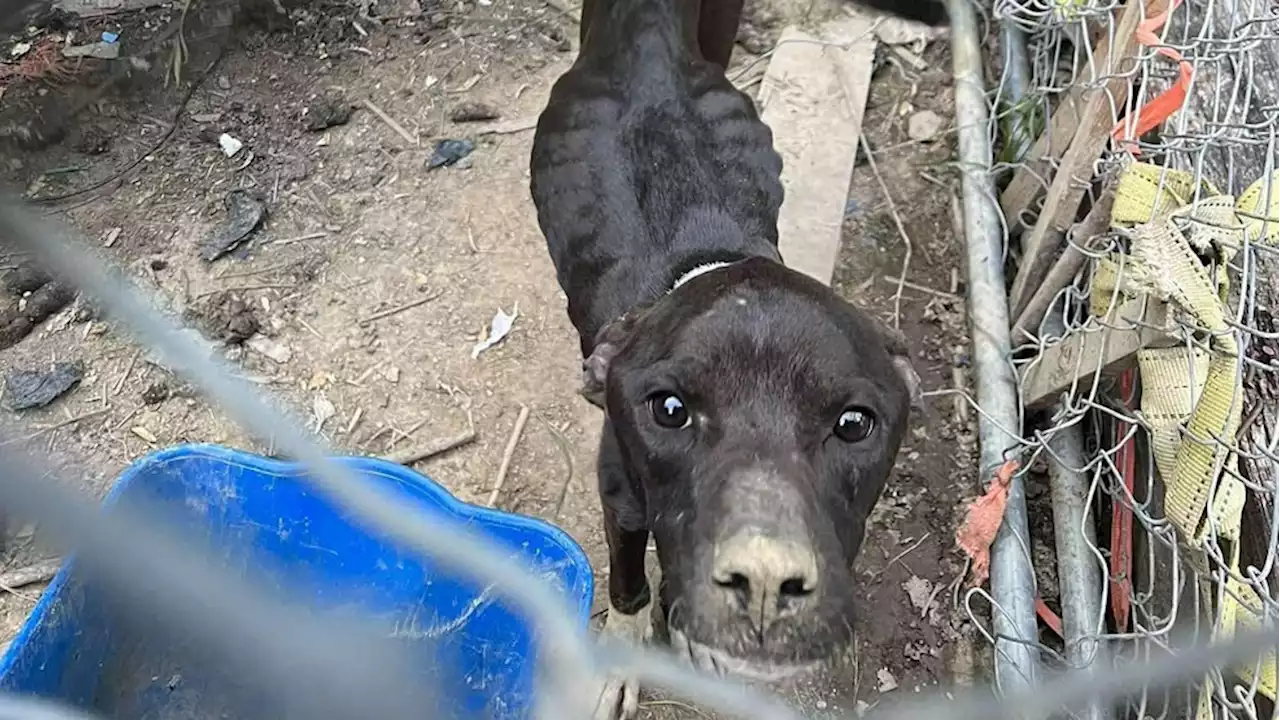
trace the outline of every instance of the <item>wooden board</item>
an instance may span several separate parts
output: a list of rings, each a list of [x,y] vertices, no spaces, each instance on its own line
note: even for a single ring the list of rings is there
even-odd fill
[[[782,181],[785,193],[779,220],[780,252],[787,265],[830,285],[840,247],[842,225],[868,91],[876,44],[873,22],[863,15],[849,15],[824,24],[815,36],[790,26],[783,31],[758,95],[763,118],[773,131],[775,147],[783,159]],[[845,47],[814,42],[819,39]]]
[[[1024,254],[1010,291],[1010,306],[1019,309],[1025,307],[1033,289],[1042,279],[1058,250],[1065,232],[1075,223],[1082,199],[1094,176],[1094,165],[1104,150],[1115,122],[1114,108],[1124,107],[1128,98],[1132,72],[1137,60],[1135,32],[1143,16],[1143,5],[1134,0],[1126,5],[1116,30],[1116,44],[1102,68],[1104,75],[1110,77],[1101,90],[1090,91],[1067,150],[1049,188],[1035,226],[1023,239]]]
[[[1166,346],[1177,343],[1176,327],[1165,303],[1140,297],[1119,304],[1102,323],[1090,318],[1087,326],[1071,333],[1060,342],[1046,347],[1037,362],[1027,366],[1019,373],[1024,405],[1029,409],[1042,407],[1059,399],[1059,395],[1078,380],[1087,387],[1098,370],[1105,374],[1116,373],[1136,363],[1136,352],[1143,348]]]

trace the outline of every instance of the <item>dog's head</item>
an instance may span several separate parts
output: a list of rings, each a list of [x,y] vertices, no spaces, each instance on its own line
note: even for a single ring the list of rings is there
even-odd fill
[[[844,651],[852,639],[853,567],[868,515],[883,489],[920,390],[901,337],[815,281],[771,261],[749,260],[693,279],[654,304],[604,328],[584,366],[584,394],[608,412],[626,466],[643,488],[645,511],[657,542],[663,577],[661,599],[672,635],[721,669],[759,677],[779,677]]]

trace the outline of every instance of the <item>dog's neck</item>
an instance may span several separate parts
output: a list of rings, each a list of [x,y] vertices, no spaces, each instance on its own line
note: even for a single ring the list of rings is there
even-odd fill
[[[729,262],[722,261],[706,263],[696,266],[679,276],[674,282],[668,291],[669,293],[674,291],[687,282],[698,276],[721,269],[729,267],[741,261]]]

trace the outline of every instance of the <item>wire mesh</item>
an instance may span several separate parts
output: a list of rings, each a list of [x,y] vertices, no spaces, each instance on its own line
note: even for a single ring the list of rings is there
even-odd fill
[[[1047,267],[1018,267],[1033,280],[1015,304],[1015,352],[1025,402],[1044,401],[1028,417],[1032,441],[1026,472],[1073,475],[1085,515],[1058,532],[1056,568],[1037,567],[1037,576],[1055,575],[1059,597],[1040,596],[1064,614],[1088,612],[1087,622],[1058,636],[1041,632],[1042,657],[1063,666],[1156,657],[1171,652],[1169,641],[1183,631],[1202,636],[1231,631],[1223,610],[1242,588],[1257,595],[1252,615],[1274,618],[1277,613],[1276,555],[1280,542],[1280,516],[1276,513],[1277,455],[1276,246],[1259,233],[1217,245],[1191,243],[1225,310],[1225,327],[1215,331],[1169,293],[1147,292],[1139,307],[1120,287],[1169,288],[1134,259],[1158,213],[1129,224],[1113,222],[1127,198],[1120,183],[1138,162],[1150,169],[1154,198],[1185,181],[1185,207],[1174,223],[1192,239],[1205,223],[1195,212],[1215,195],[1237,198],[1252,185],[1264,198],[1255,217],[1276,222],[1278,18],[1275,2],[1194,0],[1129,4],[1090,0],[1048,3],[1000,0],[995,13],[1002,22],[1027,34],[1030,80],[1023,98],[1002,97],[1002,119],[990,131],[1009,138],[1013,116],[1053,140],[1023,155],[1005,154],[1000,170],[1012,179],[1002,198],[1012,239],[1008,251],[1029,266],[1038,240],[1062,248]],[[1260,697],[1258,683],[1236,672],[1218,671],[1202,682],[1170,691],[1135,691],[1116,711],[1120,717],[1252,718],[1274,714],[1274,700]],[[1238,536],[1232,520],[1210,510],[1196,528],[1181,527],[1174,512],[1177,471],[1196,445],[1215,458],[1204,489],[1209,507],[1241,488]],[[1225,401],[1224,414],[1243,417],[1237,428],[1227,425],[1208,435],[1196,432],[1192,416],[1205,387],[1206,358],[1229,343],[1238,351],[1222,353],[1239,381]],[[1153,397],[1166,382],[1137,361],[1158,356],[1180,370],[1183,407],[1173,418],[1156,416]],[[1055,489],[1052,512],[1056,524],[1071,501]],[[1185,446],[1161,462],[1170,442]]]
[[[0,237],[40,257],[61,276],[85,292],[246,427],[274,439],[279,451],[306,464],[318,489],[336,499],[364,523],[397,537],[408,547],[464,571],[512,599],[537,627],[541,648],[544,712],[550,717],[588,717],[593,696],[581,690],[583,680],[623,671],[729,717],[798,718],[802,714],[756,691],[691,671],[653,650],[596,647],[549,588],[483,540],[422,523],[421,518],[376,493],[326,459],[326,452],[296,423],[262,400],[259,391],[208,357],[81,242],[60,227],[6,200],[0,206]],[[98,516],[78,505],[69,493],[39,492],[38,459],[3,450],[6,477],[0,485],[0,503],[64,530],[63,538],[77,548],[98,548],[84,557],[97,572],[122,580],[128,562],[172,570],[153,574],[155,594],[131,592],[128,612],[151,616],[159,607],[159,622],[189,623],[197,614],[211,645],[221,636],[259,650],[235,656],[248,662],[238,670],[293,700],[309,716],[357,717],[352,706],[382,717],[407,717],[431,702],[413,682],[395,682],[408,661],[363,635],[369,646],[352,664],[350,649],[361,628],[348,637],[342,624],[274,623],[269,630],[244,621],[247,616],[271,617],[272,599],[199,563],[197,552],[148,535],[143,523]],[[1028,447],[1051,456],[1048,438],[1068,427],[1088,428],[1094,448],[1076,471],[1089,478],[1088,504],[1096,509],[1107,500],[1130,508],[1149,541],[1148,570],[1131,595],[1136,609],[1132,630],[1105,633],[1101,616],[1092,640],[1110,646],[1117,665],[1072,673],[997,701],[984,692],[931,695],[886,716],[972,718],[1045,717],[1066,707],[1109,705],[1121,698],[1143,717],[1178,717],[1163,708],[1170,688],[1274,643],[1275,590],[1267,590],[1269,625],[1214,646],[1179,624],[1181,610],[1173,594],[1194,582],[1179,563],[1183,545],[1150,500],[1159,487],[1149,459],[1139,486],[1131,488],[1122,475],[1122,447],[1145,427],[1142,416],[1107,395],[1115,389],[1102,380],[1089,379]],[[1037,131],[1067,93],[1102,81],[1081,38],[1102,35],[1115,40],[1113,8],[1081,7],[1066,21],[1060,9],[1010,6],[1006,13],[1027,35],[1031,53],[1029,95],[1012,106],[1025,114],[1025,126]],[[1145,142],[1145,150],[1189,169],[1200,167],[1211,150],[1226,159],[1220,186],[1237,193],[1250,179],[1241,167],[1249,153],[1259,152],[1259,133],[1272,135],[1266,150],[1274,166],[1276,121],[1274,108],[1250,115],[1248,82],[1215,86],[1241,91],[1217,102],[1207,120],[1185,119],[1178,137]],[[1238,6],[1234,35],[1216,42],[1188,28],[1179,50],[1193,62],[1218,63],[1226,56],[1238,79],[1254,63],[1245,56],[1267,38],[1266,5]],[[1069,331],[1086,332],[1088,270],[1063,292],[1057,315]],[[1275,347],[1275,330],[1257,330],[1257,308],[1244,302],[1234,325],[1243,347]],[[0,717],[80,717],[72,711],[0,696]],[[1135,97],[1145,97],[1169,81],[1151,51],[1134,73]],[[1247,717],[1250,692],[1230,691],[1219,673],[1215,702],[1222,711]],[[1241,456],[1260,457],[1274,470],[1270,478],[1247,477],[1252,491],[1274,495],[1276,454],[1273,443]],[[1276,520],[1273,511],[1266,561],[1245,578],[1254,588],[1265,589],[1268,570],[1275,567]],[[1249,362],[1255,373],[1275,377],[1275,349]],[[1105,568],[1110,549],[1096,544],[1090,548],[1099,567]],[[1072,656],[1048,644],[1039,649],[1050,659]],[[1118,153],[1100,163],[1104,174],[1120,167]],[[1116,583],[1101,584],[1100,608]],[[1096,246],[1081,244],[1091,257],[1104,256]],[[324,687],[328,692],[308,697],[307,688]],[[1221,575],[1224,559],[1209,553]],[[183,593],[159,592],[166,586],[181,588]],[[1111,122],[1125,109],[1111,108]],[[968,595],[971,606],[983,592]],[[282,662],[306,657],[306,664]],[[1036,341],[1043,350],[1051,338]]]

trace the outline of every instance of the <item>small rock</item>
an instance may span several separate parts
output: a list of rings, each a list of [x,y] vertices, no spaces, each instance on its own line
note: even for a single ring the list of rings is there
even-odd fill
[[[257,192],[243,189],[237,189],[230,192],[227,199],[228,213],[227,223],[216,231],[203,245],[200,251],[201,258],[210,263],[234,249],[259,227],[267,215],[265,198]]]
[[[322,100],[307,108],[304,118],[304,125],[307,130],[313,132],[319,132],[337,126],[344,125],[349,122],[352,114],[352,108],[349,104],[332,100]]]
[[[84,378],[84,364],[79,362],[57,362],[48,371],[22,370],[10,372],[6,377],[6,395],[9,406],[12,410],[22,410],[46,406],[76,386]]]
[[[451,166],[471,154],[475,148],[474,142],[468,139],[445,139],[437,143],[430,158],[428,159],[426,167],[430,170],[446,166]]]
[[[934,140],[943,128],[944,122],[940,116],[930,110],[922,110],[909,117],[907,129],[908,135],[913,141],[926,142]]]
[[[450,113],[449,118],[452,122],[461,123],[495,120],[501,118],[501,113],[491,105],[479,102],[468,102],[456,106]]]
[[[224,76],[218,76],[217,80],[217,84],[220,89],[225,91],[231,89],[231,84],[229,80]]]
[[[155,405],[163,402],[170,398],[171,391],[167,383],[163,381],[157,381],[149,385],[142,393],[141,398],[144,404],[149,405]]]

